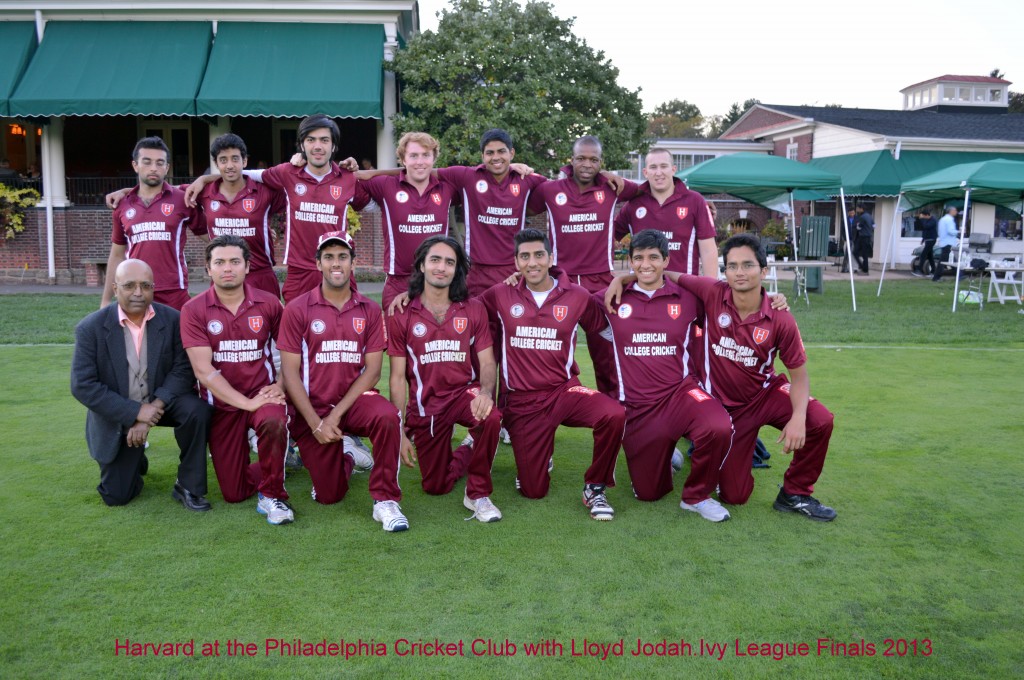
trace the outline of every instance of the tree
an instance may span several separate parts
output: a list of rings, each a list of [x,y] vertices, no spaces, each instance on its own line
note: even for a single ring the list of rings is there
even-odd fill
[[[402,98],[402,111],[393,118],[397,134],[412,130],[426,130],[441,142],[440,165],[479,163],[479,137],[491,127],[508,129],[516,143],[516,159],[548,174],[570,157],[572,141],[585,134],[597,135],[603,144],[605,167],[627,167],[629,152],[639,147],[646,126],[638,93],[616,85],[619,71],[611,62],[572,33],[573,20],[554,17],[550,3],[531,1],[521,5],[514,0],[452,0],[451,8],[442,10],[437,31],[426,31],[411,40],[389,65],[397,74]]]
[[[708,131],[707,135],[710,139],[719,137],[730,127],[737,122],[742,115],[753,106],[760,103],[760,100],[753,98],[745,100],[742,105],[738,102],[734,102],[725,116],[714,116],[709,119]]]
[[[698,107],[684,100],[675,99],[660,105],[648,116],[647,136],[651,138],[703,138],[704,119]]]

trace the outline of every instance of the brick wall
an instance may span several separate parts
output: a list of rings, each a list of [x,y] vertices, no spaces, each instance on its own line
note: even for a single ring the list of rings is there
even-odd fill
[[[747,139],[752,137],[756,131],[760,131],[775,126],[786,123],[791,123],[798,119],[794,117],[769,111],[763,109],[757,108],[737,127],[731,131],[728,135],[723,135],[722,139]]]

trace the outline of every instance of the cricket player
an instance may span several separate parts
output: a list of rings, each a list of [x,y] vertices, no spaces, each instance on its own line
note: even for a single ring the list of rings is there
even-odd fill
[[[160,137],[147,137],[139,140],[132,152],[132,166],[138,177],[138,185],[130,190],[113,214],[113,227],[101,307],[107,306],[113,298],[115,272],[119,264],[129,258],[145,261],[153,270],[155,288],[154,301],[180,310],[189,299],[187,267],[184,254],[187,227],[197,235],[205,236],[205,227],[199,220],[195,209],[186,205],[185,193],[165,182],[170,166],[168,147]]]
[[[554,449],[555,432],[559,425],[593,428],[594,443],[592,463],[584,475],[583,502],[595,520],[613,520],[615,511],[606,499],[606,488],[615,485],[614,470],[625,421],[625,409],[611,398],[581,385],[578,378],[579,369],[574,359],[577,324],[598,337],[607,324],[600,306],[585,289],[571,282],[570,277],[552,267],[551,244],[543,233],[534,229],[524,229],[515,236],[515,256],[521,277],[516,285],[497,284],[481,296],[491,318],[501,324],[503,400],[502,409],[505,425],[511,436],[521,493],[528,498],[540,498],[546,496],[550,483],[549,465]]]
[[[490,473],[498,442],[501,416],[493,403],[496,373],[487,313],[480,301],[469,298],[466,280],[469,264],[460,244],[451,236],[430,236],[416,250],[409,286],[410,303],[404,310],[388,318],[391,401],[404,416],[405,429],[402,442],[402,458],[407,466],[420,465],[423,488],[429,494],[448,494],[459,478],[468,475],[463,503],[480,522],[498,522],[503,515],[490,499],[493,488]],[[455,424],[469,427],[470,437],[453,452],[451,440]]]
[[[185,305],[181,315],[182,342],[201,387],[200,396],[213,407],[209,446],[219,485],[226,502],[237,503],[257,495],[257,510],[270,524],[277,525],[294,522],[294,512],[287,502],[284,465],[287,442],[287,416],[284,389],[275,369],[272,354],[282,315],[280,297],[247,284],[250,254],[246,240],[236,235],[221,235],[212,239],[205,249],[207,271],[212,281],[212,287]],[[251,428],[256,431],[258,462],[250,464],[247,431]]]
[[[401,491],[397,482],[402,429],[398,410],[374,389],[380,377],[383,358],[387,343],[381,307],[350,288],[355,250],[349,235],[338,230],[319,236],[315,259],[322,276],[322,285],[294,299],[285,307],[279,341],[284,385],[293,408],[289,428],[300,449],[313,484],[313,498],[319,503],[334,504],[346,496],[354,460],[343,452],[343,437],[346,432],[368,436],[372,443],[374,464],[369,479],[369,492],[374,501],[373,516],[389,532],[407,531],[409,524],[400,507]]]

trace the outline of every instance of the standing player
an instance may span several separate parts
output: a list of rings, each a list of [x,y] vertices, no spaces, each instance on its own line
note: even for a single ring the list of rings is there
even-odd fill
[[[184,254],[186,224],[196,235],[204,235],[204,228],[198,221],[195,209],[187,206],[184,193],[165,182],[169,167],[169,149],[160,137],[147,137],[139,140],[134,148],[132,166],[138,177],[138,185],[130,191],[114,212],[110,251],[108,257],[104,290],[101,299],[101,307],[107,306],[112,300],[115,272],[119,264],[128,258],[143,260],[153,269],[155,287],[154,301],[180,310],[189,299],[187,267]]]
[[[481,297],[492,319],[500,322],[502,330],[502,379],[505,393],[502,408],[505,425],[511,436],[521,493],[528,498],[540,498],[546,495],[550,484],[549,463],[553,455],[555,433],[559,425],[593,428],[594,442],[592,463],[584,475],[583,502],[595,520],[612,520],[615,512],[605,496],[606,488],[615,485],[614,470],[625,419],[623,407],[605,395],[582,386],[577,378],[579,370],[574,358],[577,324],[598,337],[607,324],[600,307],[587,291],[571,282],[561,271],[551,268],[551,245],[543,233],[534,229],[525,229],[517,234],[515,255],[521,276],[516,286],[499,284],[487,290]]]
[[[410,527],[398,503],[401,498],[398,476],[401,425],[398,411],[373,388],[380,378],[384,351],[387,345],[381,309],[377,304],[350,288],[355,249],[349,236],[339,231],[321,235],[315,257],[322,276],[322,285],[296,298],[285,307],[279,341],[285,389],[294,409],[290,421],[291,434],[299,446],[313,484],[313,497],[319,503],[332,504],[344,499],[353,467],[352,457],[343,454],[343,435],[346,431],[369,436],[373,446],[374,465],[369,480],[369,493],[374,500],[373,519],[382,523],[385,531],[403,531]]]
[[[645,229],[659,229],[668,239],[669,255],[668,270],[697,275],[703,270],[703,275],[715,278],[718,273],[718,253],[715,241],[715,229],[708,203],[699,193],[689,190],[683,182],[673,177],[677,169],[673,164],[671,151],[661,148],[652,148],[646,155],[643,173],[648,191],[640,194],[624,205],[615,220],[615,239],[620,240],[628,234],[634,234]]]
[[[711,495],[718,483],[719,468],[729,449],[732,437],[732,423],[722,404],[703,390],[690,369],[691,329],[697,319],[698,304],[692,293],[665,279],[664,272],[670,258],[669,241],[661,230],[649,229],[635,234],[630,243],[630,261],[637,281],[627,286],[615,314],[606,316],[611,328],[619,386],[619,401],[625,406],[627,419],[623,443],[635,495],[641,501],[657,501],[673,489],[670,461],[676,443],[682,435],[694,441],[691,469],[683,487],[681,507],[714,522],[729,520],[730,514]]]
[[[413,259],[418,246],[429,236],[448,234],[449,211],[457,189],[449,182],[438,178],[433,172],[439,144],[431,135],[421,132],[409,132],[402,136],[397,146],[397,157],[404,170],[397,175],[380,174],[359,184],[359,188],[380,205],[383,212],[384,262],[387,278],[382,295],[382,306],[387,309],[396,296],[407,291],[409,278],[413,271]],[[360,209],[368,200],[361,198],[356,204]]]
[[[752,234],[737,234],[723,244],[727,283],[686,275],[679,276],[679,283],[703,301],[705,312],[705,349],[709,365],[706,386],[711,394],[721,400],[734,422],[733,446],[722,467],[720,479],[720,500],[730,504],[744,504],[753,492],[754,480],[751,470],[754,441],[761,426],[770,425],[782,431],[778,441],[794,457],[785,474],[783,485],[773,505],[776,510],[798,513],[817,521],[832,521],[837,512],[810,496],[824,464],[833,427],[833,415],[819,401],[810,398],[806,356],[797,325],[789,312],[772,309],[761,285],[768,263],[761,242]],[[774,371],[773,362],[778,356],[789,371],[789,378]]]
[[[407,438],[403,432],[402,457],[410,467],[419,462],[424,490],[430,494],[448,494],[458,479],[469,472],[463,504],[482,522],[500,521],[502,514],[489,498],[493,489],[490,472],[497,446],[501,417],[493,402],[496,374],[486,310],[478,300],[469,299],[466,281],[469,264],[460,244],[450,236],[432,236],[422,242],[416,252],[409,284],[410,304],[402,311],[388,318],[391,401],[405,418]],[[455,424],[468,427],[473,441],[452,451],[451,440]],[[479,364],[479,376],[473,368]]]
[[[201,395],[213,408],[209,447],[215,471],[225,500],[234,504],[258,494],[257,510],[271,524],[291,523],[294,517],[284,485],[284,461],[287,442],[287,417],[284,393],[274,367],[272,347],[279,328],[282,311],[279,297],[249,285],[247,281],[250,254],[246,241],[235,235],[220,235],[205,247],[207,271],[212,281],[212,287],[185,305],[181,315],[182,342],[201,387]],[[258,463],[249,465],[248,428],[254,429],[258,437]]]
[[[572,282],[592,293],[605,289],[613,278],[613,218],[618,199],[628,200],[637,195],[637,184],[626,182],[618,196],[605,177],[600,174],[602,163],[602,146],[596,137],[587,135],[574,142],[571,166],[562,168],[566,178],[541,184],[529,199],[529,210],[536,213],[546,211],[553,250],[553,264],[558,266]],[[618,392],[612,369],[614,359],[610,345],[600,339],[599,335],[587,332],[588,350],[592,356],[598,390],[611,396]]]

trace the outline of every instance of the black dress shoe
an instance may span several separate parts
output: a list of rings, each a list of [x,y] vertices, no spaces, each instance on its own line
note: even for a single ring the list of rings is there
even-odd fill
[[[180,484],[176,483],[172,491],[172,497],[183,505],[188,510],[199,512],[209,511],[212,506],[204,497],[192,494],[191,492],[183,488]]]

